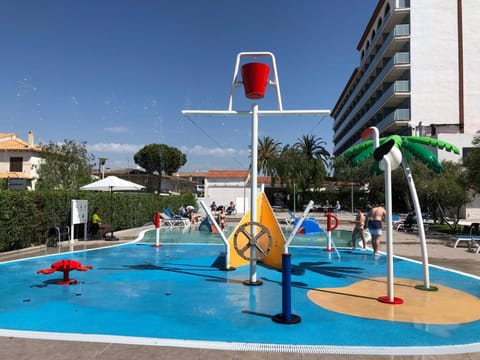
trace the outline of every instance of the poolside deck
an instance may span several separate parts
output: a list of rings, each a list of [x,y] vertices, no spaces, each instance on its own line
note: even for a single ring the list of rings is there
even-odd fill
[[[58,341],[0,337],[0,358],[5,360],[14,359],[62,359],[66,356],[79,360],[88,359],[108,360],[115,359],[249,359],[373,359],[381,360],[386,359],[480,359],[480,353],[459,354],[453,355],[407,356],[386,356],[331,354],[307,354],[264,352],[253,352],[243,351],[239,352],[216,350],[149,346],[129,345],[106,343],[90,343],[75,341]],[[447,240],[435,237],[428,238],[428,249],[431,264],[447,267],[480,276],[480,259],[479,254],[469,253],[466,248],[453,248],[446,245]],[[416,260],[420,259],[420,248],[415,234],[395,232],[394,237],[394,244],[395,254]],[[38,248],[1,255],[0,262],[18,258],[42,255],[48,252],[57,252],[57,249]],[[143,228],[116,232],[120,242],[132,241]],[[86,248],[108,246],[113,242],[102,241],[88,242],[78,242],[72,246],[76,250]],[[352,224],[348,221],[353,220],[349,214],[340,215],[342,229],[352,229]],[[239,219],[230,218],[228,224],[232,224]],[[71,251],[66,245],[64,251]]]

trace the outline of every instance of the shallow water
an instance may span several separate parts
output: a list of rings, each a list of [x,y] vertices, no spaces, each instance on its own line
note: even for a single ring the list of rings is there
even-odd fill
[[[371,278],[386,276],[386,257],[373,257],[370,251],[340,249],[341,259],[334,253],[323,251],[326,240],[315,236],[301,236],[295,240],[291,249],[292,267],[292,285],[291,294],[292,312],[301,317],[301,323],[294,325],[285,325],[272,322],[271,317],[282,312],[282,273],[277,270],[257,265],[257,276],[264,284],[260,286],[245,286],[242,281],[249,279],[249,266],[242,266],[233,271],[220,271],[224,258],[224,247],[215,235],[189,231],[165,231],[161,233],[162,248],[153,247],[155,231],[147,233],[143,241],[113,247],[37,258],[0,264],[0,328],[5,329],[50,332],[117,335],[146,338],[270,344],[284,344],[308,346],[371,347],[426,347],[478,343],[480,321],[453,325],[416,324],[356,317],[324,309],[308,299],[307,292],[317,288],[340,288]],[[437,268],[432,268],[430,275],[432,282],[457,289],[480,297],[480,279]],[[93,265],[93,270],[83,272],[73,271],[69,275],[79,281],[76,285],[60,286],[55,283],[63,277],[59,272],[49,275],[37,275],[36,270],[49,268],[52,263],[63,258],[75,259],[86,265]],[[395,277],[422,280],[422,268],[420,264],[395,258]],[[338,246],[349,239],[348,232],[339,232],[334,239]]]

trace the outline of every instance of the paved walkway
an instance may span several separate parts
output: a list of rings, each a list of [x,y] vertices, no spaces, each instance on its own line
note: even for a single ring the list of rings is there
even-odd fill
[[[262,352],[250,352],[244,351],[238,352],[202,349],[194,349],[171,347],[128,345],[107,343],[91,343],[76,341],[62,341],[27,339],[12,337],[0,337],[0,359],[5,360],[34,359],[40,359],[44,360],[72,358],[77,360],[164,359],[207,359],[238,360],[309,359],[337,359],[414,360],[418,359],[441,360],[480,360],[480,353],[428,356],[387,356],[328,354],[309,354]],[[443,266],[464,272],[480,276],[480,254],[469,253],[466,248],[454,248],[447,246],[450,240],[430,234],[427,239],[429,258],[430,264]],[[394,231],[394,251],[397,255],[417,260],[421,260],[421,251],[417,235]],[[18,251],[0,255],[0,262],[21,258],[59,252],[57,248],[38,247],[26,250]],[[64,245],[60,251],[67,251],[112,245],[111,241],[80,241],[72,245]],[[132,241],[137,235],[148,227],[115,232],[120,241],[113,243]],[[339,216],[341,221],[340,228],[350,230],[354,226],[350,221],[354,220],[350,214],[344,213]],[[240,218],[228,218],[229,225],[235,224]],[[288,214],[279,213],[277,218],[282,219],[289,218]],[[325,217],[319,215],[318,220],[325,226]]]

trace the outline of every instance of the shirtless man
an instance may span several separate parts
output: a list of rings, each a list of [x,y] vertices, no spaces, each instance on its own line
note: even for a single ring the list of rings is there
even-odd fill
[[[382,222],[386,216],[386,211],[384,207],[378,205],[373,207],[370,211],[368,215],[369,219],[368,224],[369,231],[371,235],[374,254],[376,256],[380,255],[378,251],[380,246],[380,238],[382,234]]]
[[[352,249],[356,249],[355,239],[356,241],[357,236],[360,236],[362,240],[362,250],[366,249],[366,244],[364,232],[365,219],[365,215],[363,213],[360,209],[355,209],[356,213],[355,225],[352,234]]]

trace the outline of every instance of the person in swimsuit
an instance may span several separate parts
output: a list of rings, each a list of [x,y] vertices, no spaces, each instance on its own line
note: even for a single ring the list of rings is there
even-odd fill
[[[371,235],[372,241],[372,245],[375,257],[379,255],[380,240],[382,233],[382,222],[386,216],[386,211],[384,207],[379,205],[372,207],[369,213],[368,218],[369,218],[368,223],[368,228]]]
[[[224,231],[226,224],[226,218],[225,209],[223,206],[218,216],[218,221],[217,221],[222,231]]]
[[[366,244],[364,232],[365,219],[365,215],[364,214],[359,208],[355,209],[356,213],[357,213],[355,221],[355,225],[352,234],[352,249],[356,249],[355,239],[356,241],[357,236],[360,236],[362,240],[362,250],[366,249]]]

